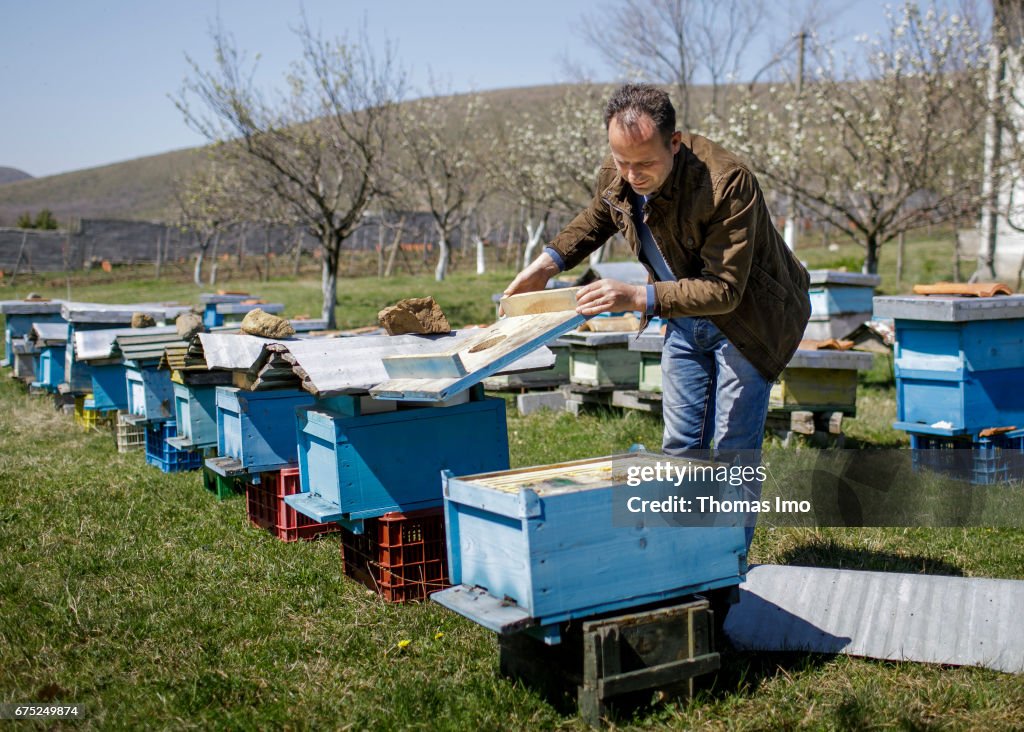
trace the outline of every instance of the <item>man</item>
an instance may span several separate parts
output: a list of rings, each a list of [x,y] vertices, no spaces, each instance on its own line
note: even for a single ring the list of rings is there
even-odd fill
[[[674,456],[709,449],[712,439],[719,460],[744,450],[748,460],[761,449],[770,388],[796,350],[810,314],[807,273],[776,231],[754,175],[732,154],[704,137],[675,131],[675,111],[666,93],[649,84],[624,84],[607,103],[605,117],[610,155],[599,171],[594,197],[589,207],[578,215],[506,289],[505,295],[542,289],[550,277],[575,265],[619,231],[650,275],[650,285],[638,286],[612,280],[599,280],[583,288],[577,296],[577,312],[588,316],[610,311],[636,310],[669,318],[662,355],[664,432],[663,451]],[[760,483],[747,489],[759,495]],[[747,526],[748,547],[754,527]]]

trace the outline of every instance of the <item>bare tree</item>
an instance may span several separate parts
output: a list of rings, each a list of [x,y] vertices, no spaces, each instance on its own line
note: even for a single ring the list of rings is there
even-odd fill
[[[977,267],[972,280],[996,279],[1008,275],[1008,270],[1003,255],[999,234],[1024,231],[1024,80],[1024,0],[993,0],[992,29],[989,51],[988,95],[991,104],[986,121],[985,133],[983,199]],[[1016,273],[1019,287],[1024,265],[1023,257]]]
[[[313,32],[304,18],[297,32],[303,47],[302,59],[291,68],[285,92],[268,96],[254,86],[252,68],[222,28],[214,30],[215,66],[206,71],[189,58],[193,74],[175,101],[189,125],[212,141],[224,142],[223,156],[244,171],[243,180],[275,203],[276,215],[283,223],[299,224],[318,240],[322,255],[323,317],[331,328],[336,326],[335,309],[342,248],[347,238],[360,226],[363,213],[379,189],[381,167],[392,137],[396,106],[403,93],[404,77],[389,46],[380,58],[369,50],[364,33],[359,44],[325,38]],[[197,99],[202,109],[190,106]]]
[[[439,250],[434,279],[441,282],[445,278],[450,260],[450,247],[454,233],[472,217],[491,191],[491,183],[485,166],[482,145],[486,144],[488,136],[483,132],[485,105],[482,97],[471,95],[466,97],[433,97],[405,106],[400,115],[401,154],[398,160],[394,188],[405,202],[430,213],[438,239]]]
[[[193,278],[196,286],[202,286],[202,269],[207,252],[226,227],[235,222],[248,211],[243,202],[244,191],[236,169],[230,165],[218,164],[214,150],[210,164],[200,167],[187,178],[176,182],[174,188],[174,197],[178,207],[179,228],[184,232],[188,232],[195,238],[197,249]]]
[[[542,120],[527,115],[509,125],[505,147],[506,155],[502,162],[501,182],[506,191],[525,209],[528,239],[523,258],[523,267],[531,262],[552,213],[574,214],[587,204],[593,194],[594,182],[602,161],[607,154],[606,133],[603,124],[603,106],[609,90],[600,86],[585,85],[571,87],[554,107],[553,112]]]
[[[672,88],[681,126],[685,129],[703,121],[706,116],[720,113],[722,86],[737,79],[742,63],[749,63],[749,54],[754,40],[767,29],[765,2],[759,0],[620,0],[614,4],[602,6],[582,21],[582,36],[603,55],[608,65],[627,78],[664,84]],[[698,105],[692,93],[694,82],[705,78],[711,84],[711,98],[705,106]]]
[[[981,133],[986,109],[984,45],[971,19],[909,2],[890,15],[888,31],[874,39],[862,38],[863,55],[841,70],[831,50],[811,41],[817,66],[801,92],[789,85],[753,91],[738,106],[716,135],[725,143],[747,157],[769,188],[800,200],[803,207],[865,246],[865,272],[877,272],[879,248],[903,232],[925,225],[959,221],[977,212],[980,203],[982,143]],[[800,107],[802,122],[795,124],[793,110]]]

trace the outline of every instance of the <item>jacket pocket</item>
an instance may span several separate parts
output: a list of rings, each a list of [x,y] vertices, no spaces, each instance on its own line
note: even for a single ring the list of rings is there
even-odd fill
[[[787,290],[774,277],[755,262],[752,264],[751,275],[759,286],[776,298],[780,302],[784,303],[787,298]]]

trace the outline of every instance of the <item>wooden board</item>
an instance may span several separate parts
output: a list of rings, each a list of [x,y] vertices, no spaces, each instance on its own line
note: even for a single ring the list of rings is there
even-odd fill
[[[568,288],[559,288],[509,296],[500,299],[500,306],[505,316],[512,317],[562,311],[575,311],[577,306],[576,297],[581,287],[572,287]]]
[[[578,326],[586,319],[572,309],[506,318],[448,349],[440,352],[390,356],[383,359],[383,365],[391,379],[374,387],[370,392],[377,399],[441,401],[476,384],[537,348]]]

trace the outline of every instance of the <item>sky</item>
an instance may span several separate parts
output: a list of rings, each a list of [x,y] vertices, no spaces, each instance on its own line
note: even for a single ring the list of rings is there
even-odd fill
[[[259,53],[257,80],[264,89],[280,88],[289,64],[301,55],[294,32],[303,8],[311,26],[329,36],[351,35],[365,24],[372,44],[394,43],[414,89],[428,90],[431,77],[453,92],[560,83],[570,78],[567,59],[597,80],[614,80],[615,75],[577,31],[582,15],[599,13],[613,3],[581,0],[377,0],[180,0],[159,2],[132,0],[0,0],[0,166],[11,166],[39,176],[92,167],[205,143],[203,138],[188,128],[170,97],[177,94],[190,70],[186,55],[208,69],[213,63],[210,29],[218,21],[250,57]],[[833,6],[827,31],[841,44],[862,33],[872,34],[884,27],[884,2],[819,0]],[[787,34],[786,12],[795,13],[809,0],[775,0],[774,31]]]

